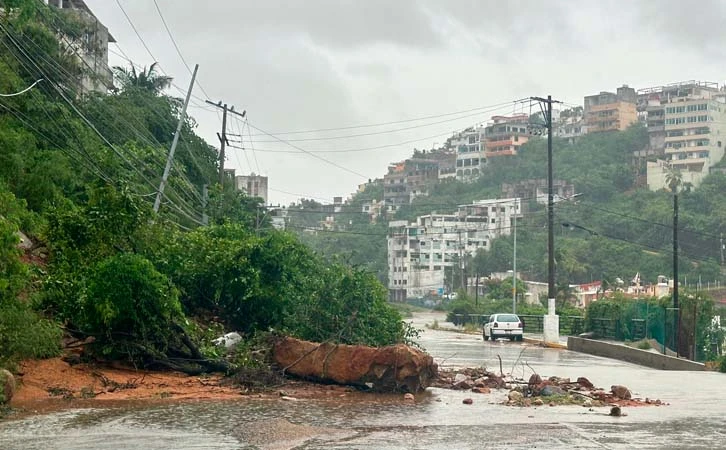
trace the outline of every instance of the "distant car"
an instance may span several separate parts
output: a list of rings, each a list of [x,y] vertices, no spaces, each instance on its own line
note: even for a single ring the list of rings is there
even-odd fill
[[[507,338],[513,341],[515,340],[519,341],[523,341],[523,332],[524,324],[516,314],[495,314],[490,316],[488,322],[485,323],[483,327],[483,336],[484,340],[495,340],[501,338]]]

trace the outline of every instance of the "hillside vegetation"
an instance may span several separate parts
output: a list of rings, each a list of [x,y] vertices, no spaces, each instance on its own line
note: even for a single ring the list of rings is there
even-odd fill
[[[262,332],[283,333],[310,340],[382,345],[405,341],[412,336],[399,313],[387,305],[385,288],[366,270],[322,259],[293,234],[272,230],[259,201],[226,186],[215,185],[218,156],[216,150],[195,134],[195,120],[185,117],[181,139],[159,214],[151,208],[181,112],[181,100],[165,94],[173,79],[159,72],[156,64],[146,68],[116,68],[117,82],[108,95],[80,90],[80,78],[91,73],[75,54],[86,26],[72,12],[51,8],[35,0],[0,1],[0,93],[17,93],[39,80],[36,86],[21,94],[0,99],[0,367],[11,367],[23,358],[52,356],[60,351],[61,334],[81,339],[94,338],[86,353],[97,358],[128,361],[136,367],[170,367],[190,372],[231,369],[210,341],[224,331],[237,330],[248,339]],[[206,211],[210,226],[202,226],[202,184],[211,186]],[[30,237],[31,248],[22,249],[18,230]]]

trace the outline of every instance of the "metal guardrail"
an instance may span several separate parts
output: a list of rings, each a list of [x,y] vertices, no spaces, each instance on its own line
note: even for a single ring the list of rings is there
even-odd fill
[[[585,322],[584,317],[578,316],[560,316],[560,334],[565,335],[578,335],[585,331]],[[452,318],[453,323],[458,326],[463,326],[467,324],[474,324],[481,326],[489,320],[490,315],[474,314],[454,314]],[[524,333],[534,333],[538,334],[543,332],[543,315],[518,315],[524,324]]]

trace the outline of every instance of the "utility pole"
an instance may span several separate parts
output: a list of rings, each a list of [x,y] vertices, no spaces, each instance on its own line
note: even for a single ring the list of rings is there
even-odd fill
[[[227,113],[232,113],[243,118],[246,116],[246,111],[239,113],[234,110],[234,106],[229,107],[226,103],[222,105],[222,101],[216,103],[206,100],[207,103],[223,110],[222,126],[222,130],[218,137],[220,141],[219,166],[219,180],[220,186],[224,187],[224,174],[225,152],[226,145],[229,144],[226,133]]]
[[[204,184],[202,187],[202,221],[205,226],[208,225],[209,219],[207,212],[208,200],[209,199],[208,184]]]
[[[678,201],[677,184],[674,184],[673,189],[673,206],[674,210],[673,215],[673,307],[674,313],[673,328],[674,350],[678,357],[679,352],[681,316],[679,306],[679,293],[678,254]]]
[[[720,251],[721,261],[721,265],[724,266],[725,262],[724,256],[724,252],[726,248],[724,245],[723,237],[723,233],[721,231],[720,238]]]
[[[517,270],[516,266],[517,250],[517,229],[516,225],[517,221],[517,209],[518,200],[515,198],[515,202],[513,218],[513,275],[512,298],[512,308],[513,314],[516,314],[516,306],[517,284]]]
[[[559,319],[555,313],[555,302],[556,298],[555,275],[554,246],[554,201],[553,178],[553,130],[552,103],[562,103],[552,99],[550,94],[546,99],[541,97],[531,97],[531,100],[539,102],[545,121],[545,125],[547,129],[548,140],[547,145],[548,166],[547,170],[548,188],[548,313],[544,320],[544,339],[545,343],[552,341],[559,341]],[[546,110],[541,106],[546,104]]]
[[[458,230],[459,256],[459,262],[461,273],[461,288],[465,292],[467,291],[465,283],[465,273],[464,269],[465,267],[464,258],[464,254],[462,244],[462,240],[461,233],[465,230]]]
[[[199,66],[197,63],[193,72],[189,88],[187,92],[185,100],[174,137],[171,146],[166,163],[153,208],[155,213],[158,213],[165,186],[170,172],[176,147],[177,146],[182,127],[185,120],[187,107],[189,103]]]

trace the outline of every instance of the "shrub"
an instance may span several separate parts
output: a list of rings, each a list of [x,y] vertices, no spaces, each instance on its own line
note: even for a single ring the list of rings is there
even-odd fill
[[[105,356],[114,357],[126,355],[135,360],[138,355],[157,352],[163,355],[175,333],[172,325],[183,318],[177,292],[166,277],[157,271],[149,261],[139,255],[129,254],[122,254],[105,259],[91,271],[87,291],[81,300],[82,308],[78,322],[85,332],[96,336],[95,348]]]
[[[30,309],[28,305],[16,300],[7,300],[3,302],[0,300],[0,350],[0,367],[12,368],[18,360],[33,358],[45,358],[55,356],[60,352],[60,346],[61,330],[57,324],[40,317]]]

